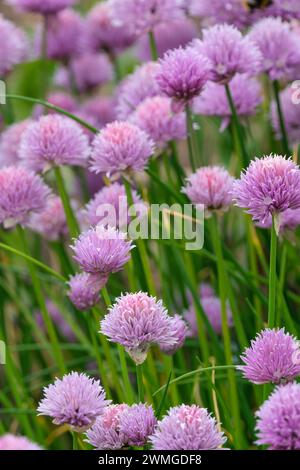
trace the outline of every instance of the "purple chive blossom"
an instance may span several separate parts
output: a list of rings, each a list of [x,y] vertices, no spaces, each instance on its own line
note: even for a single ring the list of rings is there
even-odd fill
[[[131,241],[126,241],[126,235],[122,232],[118,231],[111,227],[98,226],[82,234],[76,239],[72,248],[74,252],[73,256],[80,266],[83,271],[92,274],[108,275],[112,273],[120,271],[130,258],[130,252],[133,247]]]
[[[154,450],[212,450],[220,448],[224,444],[226,440],[222,432],[218,430],[216,421],[205,408],[201,408],[195,405],[184,405],[184,404],[170,409],[168,413],[159,423],[153,435],[150,439]]]
[[[42,448],[25,437],[21,436],[17,436],[12,434],[5,434],[1,436],[0,437],[0,451],[27,451],[42,450]]]
[[[194,204],[203,204],[208,214],[212,211],[226,211],[232,203],[232,197],[231,193],[233,188],[234,178],[229,174],[225,168],[217,166],[213,166],[211,167],[203,167],[199,169],[188,178],[186,185],[182,190]]]
[[[156,79],[160,87],[161,93],[171,98],[176,102],[183,103],[187,103],[193,98],[201,93],[206,83],[210,77],[210,64],[206,57],[190,47],[185,49],[180,48],[166,52],[162,60],[160,58],[159,66],[156,77]]]
[[[141,403],[139,404],[135,404],[131,406],[124,410],[124,412],[120,414],[119,425],[120,433],[124,435],[126,440],[127,445],[141,447],[147,444],[149,437],[153,434],[157,421],[152,406]]]
[[[129,24],[123,25],[118,25],[113,21],[112,12],[111,1],[109,0],[108,1],[97,4],[91,9],[87,16],[86,25],[89,46],[95,50],[103,49],[105,51],[116,53],[121,51],[134,43],[136,39],[136,33],[129,26]]]
[[[14,165],[18,165],[20,161],[18,151],[20,144],[21,139],[24,132],[28,127],[32,121],[28,120],[23,120],[25,121],[18,122],[10,126],[3,131],[0,136],[0,167]]]
[[[56,92],[50,93],[47,97],[47,101],[51,104],[58,107],[63,109],[69,113],[78,114],[78,105],[75,99],[69,93],[58,91],[54,91]],[[33,118],[37,119],[41,118],[44,114],[44,107],[41,105],[35,105],[33,112]],[[58,114],[55,110],[48,108],[47,113],[50,114]]]
[[[287,79],[292,73],[294,68],[300,66],[300,40],[296,33],[292,31],[289,24],[284,22],[279,18],[266,18],[255,24],[250,32],[249,36],[257,45],[263,57],[262,64],[263,69],[269,76],[273,80]]]
[[[22,136],[19,152],[19,156],[23,161],[25,166],[37,171],[45,171],[54,166],[68,165],[83,166],[87,165],[89,150],[88,140],[77,123],[66,117],[58,115],[48,115],[40,118],[38,122],[32,123],[27,129]]]
[[[10,21],[6,19],[0,14],[0,35],[1,39],[0,58],[0,78],[4,78],[6,74],[10,72],[16,64],[20,63],[25,57],[27,48],[26,45],[27,43],[25,35],[23,31],[17,27]]]
[[[247,27],[251,22],[251,17],[250,10],[246,8],[241,0],[225,0],[221,2],[218,0],[190,0],[190,6],[189,11],[192,16],[198,16],[202,18],[208,18],[209,22],[231,24],[239,28]]]
[[[71,63],[70,66],[73,72],[75,84],[80,92],[86,92],[103,85],[113,79],[113,71],[112,66],[106,54],[102,53],[90,52],[88,51],[78,57],[74,58]]]
[[[81,110],[83,114],[84,114],[95,122],[97,127],[101,129],[107,124],[112,122],[116,120],[116,110],[115,108],[116,104],[114,98],[107,96],[97,96],[85,101],[82,105]]]
[[[271,450],[300,450],[300,384],[296,383],[290,383],[288,384],[279,386],[263,404],[256,414],[257,420],[256,430],[258,435],[257,445],[266,445]]]
[[[247,75],[243,75],[237,74],[231,81],[229,86],[238,116],[244,118],[255,114],[258,106],[261,105],[263,99],[261,87],[259,83],[256,79],[247,77]],[[225,129],[230,122],[232,114],[231,111],[226,94],[225,87],[217,83],[209,82],[201,95],[194,100],[193,109],[196,114],[204,115],[217,116],[222,118],[221,130]]]
[[[154,27],[162,23],[168,23],[172,20],[182,17],[184,12],[181,6],[182,2],[181,0],[111,0],[113,20],[116,25],[125,27],[127,29],[129,24],[132,30],[139,34],[153,30]]]
[[[10,166],[0,170],[0,224],[3,224],[5,228],[13,227],[18,224],[24,224],[28,223],[30,215],[33,213],[42,211],[46,204],[47,199],[50,195],[50,189],[43,181],[41,177],[26,169],[21,167]]]
[[[211,77],[212,81],[223,84],[227,84],[237,73],[252,76],[256,75],[261,69],[261,55],[255,43],[248,37],[244,37],[238,29],[230,25],[216,25],[203,31],[203,40],[196,39],[193,44],[195,51],[207,57],[211,64]]]
[[[93,425],[97,417],[102,415],[110,401],[105,400],[105,393],[99,381],[91,378],[84,374],[80,374],[76,372],[72,372],[63,376],[63,379],[56,379],[54,383],[44,388],[44,397],[40,402],[37,410],[40,415],[50,416],[53,420],[54,424],[59,425],[68,424],[73,431],[79,432],[83,432]]]
[[[172,103],[169,97],[155,96],[157,97],[148,98],[139,105],[134,113],[129,118],[129,120],[147,133],[158,147],[163,147],[170,141],[184,139],[186,135],[186,123],[185,114],[181,112],[175,114],[172,109]]]
[[[264,13],[274,17],[279,17],[279,16],[286,20],[290,20],[296,18],[296,19],[300,19],[300,13],[299,4],[298,0],[272,0],[271,5],[267,7],[265,12]]]
[[[120,418],[125,411],[129,408],[127,404],[119,404],[117,405],[111,405],[105,408],[104,413],[99,417],[97,419],[95,423],[86,433],[87,438],[87,442],[98,450],[114,450],[121,449],[126,443],[126,438],[124,433],[120,431]]]
[[[77,3],[77,0],[6,0],[7,3],[23,11],[39,13],[46,15],[50,14],[54,14],[65,8]]]
[[[288,137],[290,144],[296,144],[300,143],[300,104],[297,104],[297,102],[293,101],[292,97],[295,92],[290,86],[280,93],[280,101],[286,129]],[[277,107],[273,100],[271,107],[271,120],[273,128],[276,134],[277,138],[281,138],[281,131]],[[300,41],[300,35],[299,38]]]
[[[222,335],[222,324],[221,307],[221,303],[219,299],[214,295],[205,297],[201,298],[201,304],[203,308],[205,314],[214,330],[218,335]],[[194,307],[190,305],[189,309],[184,312],[184,317],[189,326],[190,332],[189,331],[190,336],[197,337],[198,335],[198,327],[196,313]],[[229,327],[233,326],[232,316],[232,312],[227,304],[226,312],[227,316],[227,322]]]
[[[126,122],[115,121],[109,124],[98,134],[93,142],[90,166],[90,169],[96,173],[101,173],[112,174],[127,171],[127,170],[142,171],[146,166],[149,159],[154,151],[154,144],[146,133],[133,124]]]
[[[287,381],[291,381],[300,374],[299,345],[297,340],[283,329],[266,329],[259,333],[254,340],[251,341],[251,346],[245,350],[241,358],[245,365],[239,366],[239,370],[243,372],[244,377],[255,384],[262,384],[270,382],[277,384]]]
[[[118,228],[119,227],[127,226],[127,218],[129,218],[128,211],[127,198],[124,186],[117,182],[116,182],[101,189],[87,205],[83,212],[83,216],[89,226],[95,226],[99,224],[104,225],[104,220],[108,221],[108,225]],[[132,192],[133,200],[137,210],[141,215],[147,213],[147,205],[142,200],[135,190]],[[113,213],[111,218],[107,216],[108,209],[113,209]]]
[[[96,305],[99,301],[99,294],[100,290],[104,287],[107,281],[107,275],[93,275],[86,273],[81,273],[75,275],[71,277],[68,283],[69,287],[68,296],[77,309],[81,311],[84,311],[89,309]]]
[[[77,339],[72,329],[56,305],[48,298],[46,301],[47,310],[55,325],[59,333],[70,342],[73,342]],[[36,321],[40,328],[46,330],[44,322],[43,317],[40,311],[36,311]]]
[[[145,293],[140,292],[138,293],[122,295],[111,308],[109,312],[101,322],[101,333],[108,337],[111,341],[123,345],[126,350],[136,364],[142,364],[146,359],[148,350],[151,344],[158,344],[162,347],[170,348],[177,342],[176,333],[173,323],[173,318],[169,316],[161,301],[159,301]]]
[[[251,162],[247,170],[241,174],[241,179],[234,182],[233,196],[237,206],[246,209],[248,213],[252,215],[253,220],[263,224],[268,221],[270,217],[274,216],[276,229],[279,230],[280,226],[280,217],[281,213],[288,209],[296,209],[300,207],[300,193],[299,189],[300,181],[300,168],[291,160],[279,155],[271,155],[259,159],[257,158]]]
[[[122,120],[126,120],[130,114],[134,111],[139,104],[147,98],[159,95],[160,93],[160,88],[155,78],[159,65],[155,62],[149,62],[139,67],[130,75],[125,78],[121,83],[117,92],[117,103],[116,108],[118,119]]]
[[[40,234],[48,240],[53,241],[57,241],[63,237],[67,236],[68,231],[64,209],[60,198],[56,196],[51,196],[47,199],[45,208],[41,212],[33,214],[30,219],[29,224],[30,228],[34,231]]]
[[[211,285],[205,282],[204,282],[200,284],[200,289],[199,287],[200,294],[200,298],[204,298],[213,297],[215,296],[215,292]]]
[[[182,347],[189,332],[189,329],[187,324],[182,318],[180,315],[174,315],[174,317],[170,317],[173,319],[173,323],[172,328],[174,332],[176,340],[176,341],[172,346],[168,346],[162,345],[160,347],[162,351],[166,354],[171,355],[175,353],[176,351]]]

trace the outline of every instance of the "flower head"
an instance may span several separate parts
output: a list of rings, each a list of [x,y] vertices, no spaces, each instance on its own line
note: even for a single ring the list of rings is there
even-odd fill
[[[105,398],[105,393],[98,380],[91,379],[87,375],[74,372],[64,375],[62,379],[56,379],[54,383],[44,388],[44,397],[40,402],[38,408],[39,414],[49,416],[53,419],[53,423],[59,425],[66,424],[70,426],[72,430],[79,432],[83,432],[94,424],[97,417],[102,415],[109,402]]]
[[[197,16],[207,18],[215,23],[226,23],[241,28],[248,26],[251,22],[251,17],[250,10],[247,9],[241,0],[228,0],[220,2],[219,0],[190,0],[190,12],[193,16]]]
[[[28,120],[25,120],[11,125],[2,132],[0,136],[0,167],[14,165],[18,165],[20,161],[18,152],[22,136],[24,132],[28,127],[32,121]]]
[[[106,54],[87,51],[78,57],[73,59],[70,66],[73,72],[76,86],[80,92],[85,92],[101,86],[113,79],[113,71],[111,63]]]
[[[176,340],[176,341],[172,346],[160,345],[161,350],[166,354],[171,355],[175,353],[176,351],[182,347],[188,334],[189,330],[187,324],[182,318],[180,315],[174,315],[174,317],[171,317],[173,321],[172,328],[174,332]]]
[[[218,335],[222,335],[222,327],[221,304],[220,299],[214,295],[203,296],[201,300],[201,304],[205,314],[214,330]],[[184,317],[188,324],[190,328],[190,335],[194,337],[198,337],[198,327],[196,313],[192,304],[184,313]],[[231,327],[233,323],[232,320],[232,312],[227,304],[226,310],[227,322],[229,327]]]
[[[0,35],[1,39],[0,58],[0,77],[3,78],[7,73],[11,71],[14,66],[22,61],[25,57],[27,47],[27,43],[25,35],[23,31],[16,26],[10,21],[6,19],[0,14]]]
[[[175,344],[177,340],[172,317],[168,316],[167,312],[161,302],[145,293],[140,292],[138,293],[122,295],[111,308],[109,312],[101,322],[101,332],[114,342],[123,345],[128,353],[137,364],[141,364],[145,361],[149,347],[153,344],[158,344],[162,347],[171,347]]]
[[[47,199],[50,194],[50,189],[43,181],[41,177],[26,169],[21,167],[10,166],[0,170],[0,224],[4,224],[6,228],[12,227],[18,224],[24,224],[28,223],[29,218],[32,213],[41,211],[44,209]]]
[[[68,283],[69,287],[68,295],[70,299],[77,309],[83,311],[87,310],[91,308],[99,302],[99,294],[100,290],[104,287],[107,281],[107,275],[94,275],[87,273],[79,273],[71,277]]]
[[[1,436],[0,437],[0,451],[13,451],[18,450],[27,451],[38,450],[42,450],[41,447],[27,439],[26,437],[13,435],[14,434],[5,434]]]
[[[203,204],[207,212],[214,211],[226,211],[232,202],[232,197],[231,193],[233,186],[234,179],[224,168],[217,166],[213,166],[209,167],[203,167],[199,169],[188,178],[186,186],[182,190],[194,204]]]
[[[57,196],[51,196],[47,199],[45,208],[41,212],[32,214],[29,223],[30,228],[36,232],[41,234],[48,240],[52,241],[56,241],[65,236],[68,232],[65,214],[63,206],[61,199]]]
[[[47,298],[46,303],[47,310],[56,327],[58,332],[70,342],[75,342],[76,337],[72,329],[58,308],[56,304]],[[36,321],[40,328],[46,331],[46,328],[41,311],[36,311]]]
[[[298,0],[284,0],[286,1],[278,0],[273,0],[266,10],[266,14],[270,16],[276,17],[280,17],[286,20],[290,20],[295,18],[300,19],[300,12]]]
[[[255,339],[251,341],[251,346],[245,350],[241,358],[245,365],[239,366],[239,368],[243,373],[244,377],[253,383],[260,384],[271,382],[277,384],[283,381],[289,381],[300,375],[299,345],[297,340],[283,329],[266,329],[259,333]]]
[[[19,150],[19,154],[25,165],[35,171],[45,171],[53,166],[69,165],[86,166],[89,153],[89,147],[87,138],[82,131],[79,125],[70,119],[59,115],[54,114],[41,117],[38,122],[33,122],[23,133]]]
[[[120,414],[119,425],[120,433],[125,436],[126,443],[130,446],[136,446],[141,447],[147,444],[149,436],[153,434],[157,421],[152,406],[141,403],[130,406]]]
[[[87,115],[90,120],[92,119],[93,121],[99,129],[103,128],[106,124],[110,123],[116,120],[116,104],[114,98],[107,96],[97,96],[88,100],[83,103],[81,109],[82,113]]]
[[[258,435],[257,445],[266,445],[271,450],[300,450],[300,430],[299,426],[300,418],[300,384],[296,383],[291,383],[279,386],[263,404],[256,414],[257,418],[257,423],[256,428]]]
[[[18,8],[23,11],[25,11],[44,14],[45,15],[58,13],[59,11],[76,3],[78,0],[5,0],[10,4]]]
[[[87,442],[98,450],[114,450],[121,449],[125,445],[126,441],[125,434],[120,429],[120,418],[125,411],[129,408],[127,404],[120,404],[116,405],[111,405],[106,408],[102,416],[98,417],[94,425],[86,432]]]
[[[170,409],[168,413],[159,423],[153,435],[150,439],[154,450],[211,450],[216,449],[222,446],[226,440],[222,432],[218,431],[216,420],[208,413],[207,409],[199,407],[195,405],[184,405],[184,404]]]
[[[250,33],[250,37],[257,45],[263,57],[262,66],[264,71],[269,75],[272,80],[287,79],[292,72],[294,68],[300,65],[300,40],[296,33],[292,31],[288,23],[283,22],[280,18],[265,18],[254,25]]]
[[[270,217],[275,216],[277,220],[276,225],[279,230],[280,226],[280,217],[281,213],[288,209],[295,209],[300,207],[300,193],[299,189],[300,181],[300,168],[291,160],[279,155],[271,155],[260,159],[252,160],[247,170],[242,174],[240,180],[234,181],[233,195],[236,205],[245,209],[251,214],[254,220],[264,224]]]
[[[97,226],[80,235],[78,239],[76,239],[72,248],[74,252],[74,258],[78,263],[83,271],[92,274],[97,274],[108,275],[112,273],[120,271],[130,258],[130,251],[133,247],[131,241],[126,241],[126,234],[110,227]]]
[[[230,25],[216,25],[203,31],[203,40],[194,40],[194,47],[197,52],[207,57],[211,64],[211,79],[216,82],[224,84],[228,83],[237,73],[252,76],[256,75],[261,70],[261,55],[255,43],[247,36],[244,37],[238,29]]]
[[[129,170],[142,171],[146,166],[148,161],[154,150],[154,145],[146,133],[133,124],[126,122],[120,122],[116,121],[109,124],[98,134],[93,142],[90,169],[96,173],[104,173],[111,174]]]
[[[290,144],[296,144],[300,143],[300,105],[293,101],[292,97],[294,90],[290,87],[286,87],[280,94],[280,102],[286,129],[288,138]],[[272,125],[277,137],[281,139],[281,130],[277,107],[275,102],[273,101],[271,105],[271,119]]]

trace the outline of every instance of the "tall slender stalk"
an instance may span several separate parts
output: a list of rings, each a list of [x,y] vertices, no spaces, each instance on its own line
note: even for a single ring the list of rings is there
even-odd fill
[[[274,215],[272,219],[271,238],[270,260],[269,275],[269,292],[268,315],[268,327],[272,329],[275,325],[275,319],[276,297],[276,268],[277,246],[277,236],[275,228],[275,218]]]
[[[138,385],[138,398],[139,402],[144,402],[144,393],[143,374],[143,366],[141,363],[140,365],[136,365],[137,387]]]
[[[71,206],[69,197],[67,193],[60,167],[55,167],[54,170],[56,181],[58,191],[63,205],[66,218],[69,231],[72,238],[76,238],[80,231],[79,226]]]
[[[190,164],[193,172],[195,172],[196,168],[195,157],[194,133],[193,125],[192,116],[191,110],[189,104],[187,103],[185,107],[186,117],[187,136],[188,152]]]
[[[241,155],[243,159],[243,163],[245,166],[248,164],[249,160],[248,154],[246,148],[242,131],[242,129],[238,116],[234,101],[228,84],[226,84],[225,87],[226,94],[227,98],[230,108],[232,116],[232,121],[237,137],[240,148]]]
[[[288,139],[287,134],[284,117],[283,114],[281,105],[279,89],[279,84],[277,80],[274,80],[272,83],[273,87],[276,104],[278,114],[281,133],[282,146],[286,156],[290,156],[291,155],[289,147]]]
[[[152,60],[155,61],[157,60],[159,56],[156,42],[155,37],[153,31],[149,31],[148,35],[149,39],[149,43]]]

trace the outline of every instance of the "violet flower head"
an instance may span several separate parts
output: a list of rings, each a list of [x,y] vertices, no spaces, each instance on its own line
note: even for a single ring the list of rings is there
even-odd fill
[[[257,445],[266,445],[271,450],[300,450],[300,429],[299,425],[300,419],[300,384],[296,383],[290,383],[288,384],[279,386],[263,404],[256,413],[257,421],[256,429],[258,436]]]
[[[299,346],[299,342],[283,329],[266,329],[257,334],[255,339],[251,341],[251,346],[245,350],[241,358],[245,365],[239,366],[239,370],[243,372],[244,377],[255,384],[262,384],[271,382],[277,384],[287,381],[291,381],[300,374]]]
[[[46,299],[46,305],[48,313],[56,327],[57,331],[65,338],[71,343],[75,341],[76,337],[72,329],[55,303],[50,300],[51,299]],[[41,311],[37,311],[35,318],[38,325],[42,330],[47,331],[43,318]]]
[[[300,143],[300,105],[297,101],[293,100],[293,95],[295,92],[292,87],[286,87],[280,94],[280,102],[286,129],[288,138],[290,144],[296,144]],[[273,101],[271,105],[271,119],[272,125],[278,139],[281,138],[281,130],[277,107],[275,102]]]
[[[212,450],[220,448],[224,444],[226,440],[222,432],[218,430],[216,421],[205,408],[201,408],[195,405],[186,405],[182,405],[171,408],[168,413],[159,423],[153,435],[150,439],[154,450]]]
[[[261,69],[261,55],[258,48],[255,44],[249,37],[245,36],[236,28],[230,25],[217,25],[204,30],[202,40],[196,39],[193,44],[195,51],[207,57],[211,64],[211,80],[218,83],[227,84],[237,73],[252,76],[256,75]]]
[[[200,285],[199,290],[201,300],[203,298],[215,297],[215,292],[213,288],[210,284],[206,282],[202,282]]]
[[[262,63],[263,71],[267,73],[272,80],[277,80],[286,79],[293,73],[293,69],[300,66],[300,39],[298,35],[292,31],[289,24],[284,22],[279,18],[265,18],[254,25],[249,35],[249,36],[258,47],[263,57]]]
[[[229,85],[232,97],[237,113],[240,118],[245,118],[249,116],[254,115],[259,105],[261,105],[263,97],[261,87],[258,81],[254,78],[250,78],[244,74],[242,75],[238,74],[233,77]],[[224,86],[220,84],[209,82],[200,96],[196,98],[193,103],[193,109],[196,114],[204,115],[217,116],[222,118],[221,130],[225,129],[230,122],[232,114]]]
[[[278,0],[272,0],[271,5],[267,7],[266,12],[269,16],[277,17],[281,17],[285,20],[300,19],[300,13],[299,4],[298,0],[284,0],[286,1]]]
[[[64,209],[61,200],[58,196],[50,196],[46,202],[45,208],[41,212],[32,214],[32,215],[29,221],[29,225],[32,230],[40,234],[48,240],[53,241],[57,241],[67,235],[68,231]]]
[[[15,65],[19,63],[25,58],[27,47],[27,42],[26,38],[25,33],[10,21],[4,18],[2,14],[0,14],[0,35],[1,39],[0,58],[0,76],[2,79],[12,70]]]
[[[18,436],[8,433],[1,436],[0,437],[0,451],[27,451],[42,450],[42,448],[38,445],[33,442],[30,441],[27,437],[19,436]]]
[[[184,13],[182,6],[182,0],[111,0],[112,14],[114,23],[119,26],[128,27],[129,24],[133,31],[139,34],[153,30],[154,27],[162,23],[167,23],[172,20],[182,17]]]
[[[79,273],[72,276],[68,282],[69,287],[68,296],[76,308],[81,311],[84,311],[89,309],[96,305],[99,301],[99,294],[100,290],[104,287],[107,281],[107,275],[94,275],[87,273]]]
[[[97,53],[88,51],[73,59],[70,65],[74,75],[75,84],[80,92],[87,92],[103,85],[113,79],[113,70],[112,65],[108,57],[105,53]]]
[[[221,304],[220,299],[214,295],[204,296],[201,300],[201,304],[203,308],[204,312],[216,334],[221,335],[222,333],[222,327]],[[193,337],[198,337],[198,327],[196,314],[193,304],[184,312],[184,317],[189,327],[189,335]],[[230,308],[227,304],[226,309],[227,322],[229,327],[233,326],[232,313]]]
[[[114,98],[107,96],[97,96],[88,100],[83,103],[81,109],[82,113],[87,115],[90,120],[92,119],[95,123],[97,128],[101,129],[107,124],[112,122],[116,120],[116,104]]]
[[[125,434],[120,429],[120,419],[122,415],[129,407],[125,404],[119,404],[115,405],[111,405],[105,408],[104,413],[99,417],[97,419],[95,423],[86,433],[87,438],[87,442],[98,450],[114,450],[121,449],[126,443]]]
[[[233,188],[234,178],[229,174],[225,168],[217,166],[212,166],[208,167],[203,167],[198,169],[197,171],[187,178],[186,186],[181,190],[186,194],[193,204],[203,204],[208,216],[211,211],[226,211],[232,203],[232,197],[231,193]]]
[[[95,228],[93,228],[82,234],[75,241],[73,246],[71,246],[74,252],[73,256],[80,266],[83,271],[92,274],[108,275],[112,273],[120,271],[130,258],[130,252],[133,247],[132,242],[126,240],[126,234],[111,227],[104,227],[100,225]]]
[[[17,165],[20,163],[20,160],[18,152],[22,136],[24,132],[28,127],[32,121],[28,120],[24,120],[16,123],[8,127],[1,133],[0,138],[0,167],[6,166]]]
[[[90,169],[96,173],[104,173],[110,175],[116,173],[124,172],[128,170],[141,171],[145,168],[149,159],[154,151],[154,144],[145,132],[135,125],[128,122],[122,122],[116,121],[109,124],[103,129],[101,133],[97,135],[92,144],[92,152],[91,156]]]
[[[160,349],[166,354],[169,355],[173,355],[176,351],[182,347],[188,335],[189,331],[188,325],[185,321],[180,315],[177,314],[172,317],[171,317],[173,321],[172,324],[172,329],[173,329],[176,340],[176,341],[172,346],[160,345]]]
[[[77,0],[6,0],[7,3],[23,11],[43,14],[44,15],[55,14],[59,12],[59,11],[77,3]]]
[[[300,168],[291,160],[279,155],[271,155],[258,159],[252,160],[247,170],[241,174],[240,179],[234,182],[233,195],[236,205],[247,210],[247,213],[251,214],[254,221],[264,224],[270,217],[274,216],[275,220],[275,227],[277,231],[280,229],[280,217],[281,213],[288,209],[296,209],[300,207],[300,193],[299,189],[300,181]]]
[[[185,114],[182,112],[174,113],[172,109],[172,102],[170,98],[161,96],[155,96],[157,97],[148,98],[141,103],[129,118],[129,120],[147,133],[155,143],[157,147],[164,147],[170,140],[180,140],[186,138],[186,121]]]
[[[153,434],[157,421],[152,406],[143,403],[139,403],[131,406],[124,410],[124,412],[120,414],[119,425],[120,433],[124,435],[126,440],[126,444],[130,446],[136,446],[141,447],[147,444],[149,437]]]
[[[26,169],[21,167],[10,166],[0,170],[0,224],[3,224],[5,228],[13,227],[18,224],[24,224],[28,223],[30,215],[35,212],[39,212],[44,209],[48,196],[50,196],[50,189],[43,181],[41,177]]]
[[[180,48],[166,52],[162,60],[160,58],[159,67],[156,75],[156,79],[160,87],[161,93],[171,98],[176,102],[183,103],[187,103],[193,98],[201,93],[210,76],[210,63],[205,56],[198,53],[195,49],[189,47],[185,49]]]
[[[225,0],[220,2],[220,0],[191,0],[189,11],[192,16],[197,16],[206,18],[214,23],[224,23],[233,25],[239,28],[243,28],[247,26],[251,23],[251,17],[250,10],[245,6],[241,0]]]
[[[89,150],[88,140],[81,129],[80,125],[66,117],[54,114],[40,117],[39,121],[32,123],[23,134],[19,150],[19,156],[23,161],[25,166],[35,171],[43,172],[54,166],[68,165],[81,166],[83,167],[87,165]]]
[[[64,375],[62,379],[56,379],[54,383],[44,388],[44,397],[40,402],[37,410],[40,415],[50,416],[53,420],[54,424],[59,425],[68,424],[73,431],[79,432],[83,432],[93,425],[97,417],[102,415],[106,407],[110,403],[105,398],[105,393],[101,385],[99,380],[95,380],[84,374],[80,374],[76,372],[72,372]]]
[[[159,95],[160,93],[160,89],[155,77],[159,66],[156,62],[147,62],[136,69],[132,74],[127,76],[121,83],[117,95],[117,103],[116,108],[118,119],[122,120],[126,120],[130,114],[134,111],[139,104],[147,98]]]
[[[176,333],[173,326],[173,319],[168,314],[161,301],[142,292],[137,293],[122,295],[111,308],[109,312],[100,323],[101,327],[101,333],[108,337],[110,341],[120,344],[125,347],[126,350],[136,364],[142,364],[146,359],[148,350],[151,344],[158,344],[162,347],[172,347],[177,342]]]

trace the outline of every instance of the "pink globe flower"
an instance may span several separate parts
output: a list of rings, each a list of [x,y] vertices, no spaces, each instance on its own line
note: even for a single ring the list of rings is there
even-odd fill
[[[75,275],[71,277],[68,283],[69,287],[68,296],[73,304],[78,310],[83,311],[90,309],[98,303],[100,298],[99,294],[100,290],[104,287],[107,281],[107,275],[94,275],[87,273],[81,273]]]
[[[24,32],[16,26],[10,21],[6,19],[0,14],[0,35],[1,39],[0,56],[0,78],[4,78],[13,68],[17,64],[24,60],[27,50],[27,40]]]
[[[76,3],[77,3],[77,0],[6,0],[7,3],[21,10],[30,12],[39,13],[46,15],[58,13],[59,11]]]
[[[115,450],[120,449],[126,444],[126,438],[124,433],[120,429],[120,418],[125,411],[129,408],[127,404],[120,404],[116,405],[111,405],[106,408],[102,416],[98,417],[94,425],[86,432],[87,442],[98,450]]]
[[[30,219],[29,223],[29,227],[34,231],[40,234],[48,240],[53,241],[57,241],[67,235],[68,231],[64,209],[60,198],[56,196],[52,196],[47,199],[45,208],[41,212],[33,214]]]
[[[13,435],[14,434],[6,434],[2,435],[4,436],[0,436],[0,451],[27,451],[42,450],[42,448],[38,445],[32,442],[28,439],[26,437]]]
[[[74,75],[75,84],[80,92],[86,92],[92,90],[97,87],[99,87],[112,80],[113,76],[113,71],[111,63],[107,55],[103,53],[98,53],[88,51],[73,59],[70,65]]]
[[[15,123],[8,127],[1,133],[0,138],[0,167],[15,165],[18,165],[20,162],[19,153],[18,153],[21,140],[23,134],[28,127],[32,121],[28,120],[25,120]]]
[[[134,446],[141,447],[147,444],[149,437],[153,434],[157,421],[154,412],[153,407],[150,405],[139,403],[131,406],[126,409],[120,414],[119,423],[120,433],[125,436],[126,443],[130,446]]]

